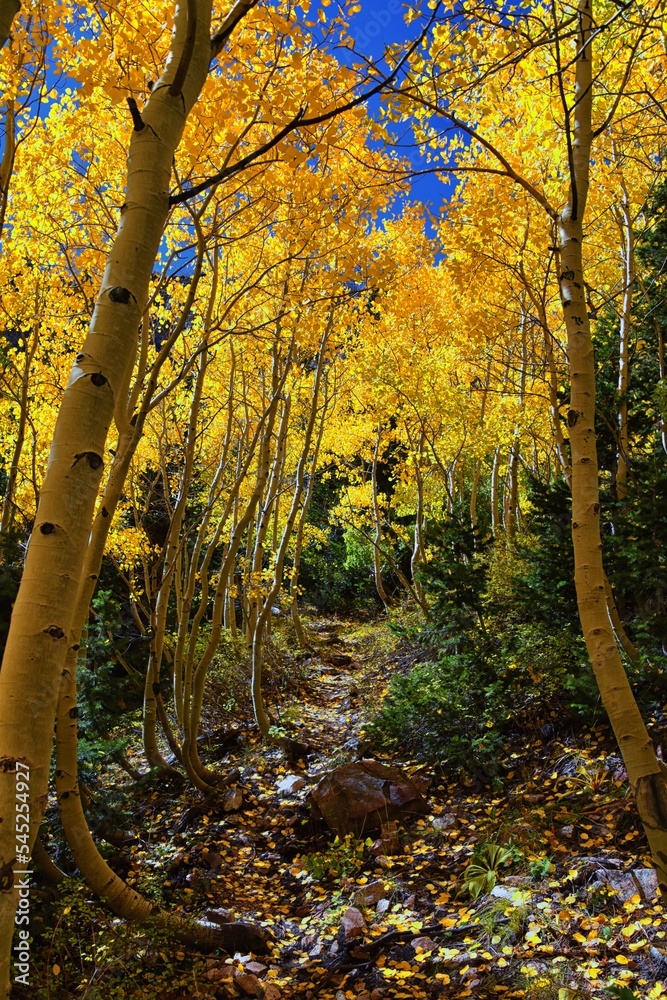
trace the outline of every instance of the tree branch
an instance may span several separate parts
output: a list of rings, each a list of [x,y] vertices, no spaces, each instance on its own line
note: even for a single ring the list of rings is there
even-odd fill
[[[169,200],[170,206],[182,203],[244,169],[273,148],[283,139],[298,127],[309,127],[321,124],[366,102],[394,82],[405,64],[427,34],[435,18],[437,5],[427,24],[416,40],[412,43],[394,69],[388,76],[384,77],[373,87],[342,105],[316,116],[306,118],[307,105],[301,108],[296,116],[289,122],[271,139],[235,163],[224,168],[209,178],[192,187],[171,196]],[[243,4],[245,8],[226,33],[225,41],[234,26],[254,4],[256,0],[251,3],[247,0],[241,0],[237,7]],[[226,27],[227,22],[214,38],[218,38]]]
[[[187,18],[186,37],[174,78],[169,87],[169,93],[171,97],[176,97],[180,96],[189,68],[194,48],[196,34],[197,18],[197,0],[187,0]]]
[[[222,26],[211,39],[211,60],[215,59],[222,50],[224,46],[234,29],[253,7],[257,4],[258,0],[238,0],[223,22]]]

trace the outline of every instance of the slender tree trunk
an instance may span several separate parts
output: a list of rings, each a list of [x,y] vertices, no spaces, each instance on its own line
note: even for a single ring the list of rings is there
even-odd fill
[[[420,466],[421,458],[421,451],[424,445],[424,437],[422,432],[419,447],[419,453],[416,457],[416,478],[417,500],[413,536],[413,545],[410,564],[412,581],[412,585],[419,602],[426,612],[426,603],[423,586],[418,577],[418,569],[425,562],[424,531],[425,510],[424,505],[424,481]]]
[[[482,462],[480,458],[476,459],[473,474],[470,502],[470,522],[474,537],[477,541],[478,535],[478,499]]]
[[[11,98],[5,105],[4,138],[4,147],[2,159],[0,163],[0,239],[3,234],[7,208],[9,199],[10,183],[14,168],[16,151],[16,126],[15,103]],[[4,44],[2,33],[2,8],[7,6],[6,2],[0,1],[0,50]]]
[[[552,337],[550,332],[545,326],[545,346],[549,371],[549,391],[550,409],[557,453],[562,473],[571,489],[571,464],[561,424],[558,394],[558,375],[554,358]]]
[[[14,496],[25,438],[26,425],[28,420],[28,400],[30,384],[32,362],[39,342],[39,320],[36,316],[34,328],[29,345],[24,356],[24,368],[21,383],[21,389],[19,399],[19,409],[15,443],[7,477],[0,519],[0,533],[6,532],[12,524],[14,512]]]
[[[491,474],[490,495],[491,519],[492,533],[497,539],[500,528],[499,495],[499,476],[500,454],[500,446],[495,448]]]
[[[377,484],[377,468],[382,431],[378,430],[372,463],[371,476],[374,525],[373,554],[373,563],[374,577],[377,593],[384,606],[388,611],[389,603],[382,577],[381,554],[382,529]]]
[[[513,439],[508,458],[508,469],[505,496],[505,516],[504,520],[508,543],[510,547],[514,546],[519,516],[519,486],[518,477],[521,443],[520,430],[521,432],[520,416],[515,424]],[[522,306],[520,327],[521,335],[521,345],[519,388],[518,395],[519,411],[523,410],[525,387],[527,358],[526,353],[526,327],[527,319],[524,307]]]
[[[262,689],[263,647],[274,602],[279,595],[283,580],[284,564],[288,546],[303,497],[307,462],[311,456],[311,445],[316,423],[327,341],[332,325],[329,320],[320,342],[317,367],[313,381],[310,410],[301,452],[297,466],[292,500],[279,544],[274,545],[273,578],[256,621],[253,633],[251,693],[255,718],[263,738],[267,738],[269,734],[269,722],[264,703]],[[313,457],[313,476],[321,439],[321,433],[317,438]]]
[[[583,255],[583,222],[588,191],[592,134],[591,0],[579,0],[579,35],[577,40],[576,81],[570,188],[568,202],[558,221],[562,271],[559,277],[567,334],[571,389],[571,399],[568,419],[572,456],[572,533],[575,562],[575,582],[582,629],[603,702],[623,756],[640,817],[647,835],[663,898],[667,899],[667,788],[664,776],[635,700],[616,645],[607,606],[600,526],[600,509],[595,424],[595,363],[584,288]]]
[[[300,513],[295,536],[294,559],[290,577],[289,591],[291,616],[299,646],[304,649],[307,645],[307,638],[300,618],[298,605],[299,589],[298,585],[301,559],[306,525],[314,488],[320,450],[327,421],[329,399],[328,394],[328,382],[325,374],[323,379],[324,385],[324,397],[322,405],[322,411],[304,500]]]
[[[629,458],[628,403],[629,375],[629,340],[632,311],[632,300],[634,289],[634,233],[628,193],[625,184],[622,182],[623,196],[620,212],[620,225],[623,243],[623,297],[619,320],[619,363],[617,388],[618,394],[618,412],[617,416],[618,432],[616,491],[619,501],[627,496]]]
[[[267,480],[269,475],[271,439],[288,366],[286,366],[282,378],[273,378],[273,394],[267,406],[266,413],[258,430],[259,450],[257,480],[243,514],[238,520],[231,535],[219,574],[219,579],[214,592],[210,637],[204,651],[195,665],[194,658],[199,625],[205,609],[203,600],[197,613],[190,637],[186,666],[185,695],[185,721],[183,751],[185,765],[191,778],[198,787],[203,787],[219,780],[218,776],[209,774],[198,759],[197,738],[200,721],[206,676],[220,639],[226,594],[231,584],[235,562],[242,539],[255,515],[256,509],[267,491]]]

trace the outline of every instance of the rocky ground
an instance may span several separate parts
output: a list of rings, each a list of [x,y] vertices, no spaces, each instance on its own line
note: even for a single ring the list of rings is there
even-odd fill
[[[311,626],[313,653],[300,659],[301,690],[276,721],[281,746],[263,747],[240,725],[212,735],[203,752],[223,770],[239,769],[239,783],[217,800],[166,790],[152,791],[143,804],[135,843],[111,858],[131,884],[171,908],[178,908],[214,923],[251,922],[264,928],[253,953],[242,940],[235,954],[201,957],[132,929],[102,913],[74,881],[44,917],[37,996],[172,1000],[258,997],[267,1000],[373,1000],[438,997],[618,998],[658,997],[667,992],[667,923],[619,759],[606,726],[575,734],[549,727],[528,745],[509,749],[493,781],[480,774],[452,783],[419,762],[382,758],[366,741],[363,727],[394,671],[407,668],[410,656],[381,625],[317,620]],[[372,809],[353,815],[343,793],[331,811],[332,776],[347,773],[369,782]],[[362,773],[368,758],[397,772],[392,780]],[[313,791],[323,807],[313,811]]]

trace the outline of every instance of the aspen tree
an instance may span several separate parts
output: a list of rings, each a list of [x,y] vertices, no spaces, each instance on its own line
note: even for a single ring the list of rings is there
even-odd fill
[[[541,43],[551,47],[565,136],[565,156],[560,155],[567,169],[567,199],[562,210],[554,209],[546,193],[512,164],[502,126],[493,135],[491,127],[469,125],[454,112],[451,100],[447,109],[414,86],[410,95],[431,114],[439,115],[469,134],[494,164],[490,169],[510,178],[540,204],[557,230],[560,263],[558,279],[567,343],[570,396],[567,420],[571,450],[572,532],[575,562],[575,584],[582,630],[601,695],[624,760],[642,824],[646,832],[663,897],[667,900],[667,785],[621,661],[607,607],[600,526],[600,507],[595,426],[595,365],[585,285],[583,245],[585,237],[584,223],[590,183],[593,138],[593,101],[596,78],[593,71],[595,40],[601,32],[593,21],[592,0],[579,0],[577,7],[577,30],[572,42],[572,59],[566,70],[563,63],[561,27],[554,15],[554,28]],[[600,135],[615,115],[631,77],[633,62],[643,40],[648,39],[657,7],[637,23],[635,36],[627,51],[626,69],[618,73],[606,118],[594,131]],[[538,50],[529,38],[528,52]],[[568,92],[571,75],[574,91]],[[611,22],[619,16],[612,12]]]
[[[617,421],[618,426],[617,465],[615,479],[616,493],[619,500],[625,499],[627,495],[628,473],[630,458],[630,449],[628,423],[629,362],[632,301],[635,284],[634,220],[632,214],[627,186],[623,178],[620,179],[622,196],[616,213],[622,244],[621,256],[622,262],[622,301],[619,313],[619,340],[617,389],[618,397],[618,406]]]
[[[303,497],[307,462],[311,462],[311,479],[315,473],[323,427],[322,421],[313,449],[311,447],[317,423],[318,409],[328,342],[332,327],[333,315],[326,322],[319,348],[302,448],[297,465],[291,503],[283,529],[280,544],[274,547],[272,579],[252,624],[251,662],[252,666],[251,689],[255,718],[264,739],[269,735],[269,723],[263,701],[262,690],[263,645],[269,619],[282,586],[284,566],[288,546]]]
[[[570,192],[568,202],[558,219],[561,271],[559,278],[568,342],[568,360],[571,383],[570,407],[567,418],[572,457],[572,533],[575,557],[575,582],[582,629],[603,702],[618,741],[635,797],[640,818],[646,831],[662,895],[667,899],[667,788],[664,775],[638,709],[615,643],[607,606],[600,529],[600,510],[595,428],[595,369],[588,311],[584,293],[583,228],[590,173],[592,130],[593,71],[592,17],[590,0],[580,0],[576,63],[576,81],[573,117]]]
[[[9,993],[9,963],[16,896],[13,873],[16,860],[14,822],[17,766],[30,771],[30,849],[44,810],[56,706],[100,479],[103,472],[106,437],[116,409],[123,407],[135,359],[137,335],[148,295],[151,274],[168,214],[172,161],[189,113],[206,79],[211,55],[209,0],[177,5],[170,52],[165,69],[136,121],[129,147],[125,205],[98,296],[88,336],[77,358],[62,402],[19,593],[16,600],[0,678],[0,815],[3,819],[0,832],[0,993]],[[238,20],[251,5],[242,0],[233,16]]]

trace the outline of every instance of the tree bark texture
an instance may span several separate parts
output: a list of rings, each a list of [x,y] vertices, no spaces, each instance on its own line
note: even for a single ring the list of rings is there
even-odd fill
[[[8,995],[10,952],[17,895],[14,886],[16,781],[17,767],[30,773],[30,847],[45,808],[56,705],[104,462],[107,435],[116,409],[124,407],[137,348],[137,335],[148,298],[150,279],[168,214],[172,163],[189,113],[204,84],[210,60],[210,0],[197,0],[194,44],[180,94],[172,97],[170,90],[188,35],[188,5],[178,3],[170,52],[163,75],[153,89],[142,114],[143,127],[132,132],[128,153],[125,201],[86,340],[77,355],[60,408],[20,589],[15,604],[0,677],[0,908],[0,995]]]

